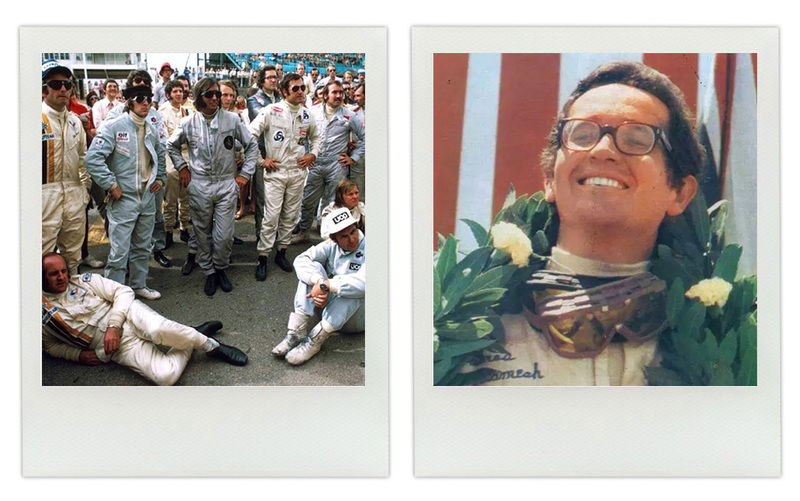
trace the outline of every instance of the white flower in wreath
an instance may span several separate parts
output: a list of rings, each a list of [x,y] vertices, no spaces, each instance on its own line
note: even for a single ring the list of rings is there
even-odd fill
[[[719,277],[702,280],[690,288],[684,295],[690,299],[698,299],[707,307],[716,305],[721,308],[725,304],[732,289],[732,284]]]
[[[530,240],[520,228],[513,224],[505,222],[499,222],[490,229],[494,247],[504,251],[511,255],[512,263],[518,267],[523,267],[527,265],[529,259],[532,254],[532,245]]]

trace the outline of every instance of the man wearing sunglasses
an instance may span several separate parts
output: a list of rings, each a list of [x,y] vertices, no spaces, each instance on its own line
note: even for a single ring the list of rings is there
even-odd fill
[[[234,236],[234,218],[239,191],[249,180],[255,172],[258,149],[256,142],[237,114],[221,109],[221,94],[217,82],[210,78],[202,78],[194,87],[196,112],[182,120],[170,137],[168,143],[168,152],[178,172],[182,184],[187,187],[190,211],[197,248],[197,261],[206,276],[204,291],[207,296],[213,296],[219,286],[225,292],[230,292],[233,286],[225,270],[229,267],[230,257]],[[237,143],[244,149],[244,162],[238,175],[235,150]],[[182,144],[189,144],[189,159],[188,164],[181,154]]]
[[[256,72],[256,84],[259,88],[257,93],[247,98],[247,105],[250,122],[252,122],[258,114],[265,107],[280,101],[284,98],[278,89],[280,80],[278,78],[276,68],[271,65],[266,65]],[[256,235],[260,235],[264,208],[263,169],[257,168],[254,175],[253,184],[253,190],[255,194],[255,209],[254,218]],[[263,139],[257,136],[259,150],[262,158],[267,154]]]
[[[172,261],[162,252],[166,247],[166,233],[162,206],[166,190],[159,190],[156,194],[156,206],[155,221],[153,233],[153,257],[156,262],[163,267],[168,268],[172,266]],[[166,142],[169,137],[161,115],[156,109],[151,107],[146,118],[147,122],[156,130],[163,149],[166,153]],[[143,70],[135,70],[129,73],[126,83],[126,89],[138,86],[143,86],[152,90],[152,80],[149,73]],[[124,104],[118,104],[108,115],[108,120],[114,119],[124,113],[125,108]]]
[[[249,129],[253,136],[262,138],[265,146],[265,157],[260,166],[263,170],[264,210],[257,249],[259,256],[255,276],[260,282],[267,279],[267,259],[274,245],[276,249],[275,263],[286,272],[294,271],[291,263],[285,255],[287,247],[291,242],[291,233],[298,216],[308,169],[314,166],[320,147],[317,129],[313,116],[305,106],[305,88],[302,78],[295,73],[288,73],[281,82],[281,89],[285,102],[265,106],[250,124]]]
[[[73,85],[71,71],[54,60],[47,60],[42,66],[42,254],[58,249],[65,258],[71,272],[76,274],[81,257],[81,248],[85,235],[86,214],[85,210],[89,200],[88,190],[92,183],[84,167],[84,158],[86,151],[86,138],[84,129],[78,116],[66,110]]]
[[[311,111],[315,119],[317,128],[320,132],[320,151],[314,168],[310,170],[303,194],[302,211],[296,234],[291,243],[300,243],[308,240],[308,235],[321,198],[323,207],[327,206],[333,199],[337,183],[349,173],[349,168],[363,157],[365,150],[365,133],[362,116],[343,106],[344,98],[343,85],[337,81],[330,81],[323,89],[324,102],[314,107]],[[352,137],[355,144],[353,151],[348,154],[348,147]]]
[[[624,61],[604,64],[582,80],[566,101],[551,132],[540,162],[544,172],[546,201],[556,204],[559,220],[558,236],[545,271],[532,275],[524,315],[503,315],[506,355],[485,353],[480,367],[494,369],[483,383],[505,385],[646,385],[644,367],[656,363],[658,336],[666,324],[665,284],[647,271],[661,223],[666,217],[680,215],[695,196],[702,153],[682,93],[666,76],[640,63]]]
[[[159,129],[148,120],[153,95],[150,87],[145,85],[131,85],[122,92],[126,100],[120,116],[105,123],[98,133],[86,156],[87,169],[96,183],[109,194],[108,212],[110,249],[104,276],[123,285],[128,272],[128,283],[138,297],[153,300],[160,298],[160,293],[146,286],[156,209],[156,194],[166,183],[166,170],[165,155]]]

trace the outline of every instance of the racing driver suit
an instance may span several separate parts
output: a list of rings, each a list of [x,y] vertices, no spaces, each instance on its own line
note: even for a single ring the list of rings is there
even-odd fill
[[[86,219],[85,210],[89,200],[88,190],[91,185],[91,180],[84,167],[84,157],[86,153],[86,141],[85,132],[80,120],[76,115],[68,111],[58,112],[43,102],[42,109],[42,254],[58,249],[65,258],[71,273],[77,273],[78,265],[81,259],[81,246],[84,240]]]
[[[235,180],[237,169],[235,158],[235,145],[238,141],[244,149],[245,160],[239,175],[249,180],[253,174],[258,154],[258,147],[255,139],[241,121],[237,114],[219,109],[210,120],[201,112],[196,112],[182,120],[169,139],[167,149],[177,170],[190,169],[191,181],[187,188],[190,212],[197,244],[197,261],[206,276],[228,268],[234,234],[234,217],[239,190]],[[189,145],[189,160],[188,165],[181,153],[183,143]]]
[[[291,233],[299,213],[304,185],[308,171],[297,163],[300,158],[308,153],[319,156],[319,144],[316,124],[309,110],[301,105],[294,106],[285,101],[263,107],[249,127],[250,132],[257,138],[263,136],[267,159],[271,158],[279,160],[278,170],[263,172],[264,181],[265,205],[259,240],[257,248],[259,256],[268,256],[274,245],[278,250],[286,249],[291,242]]]

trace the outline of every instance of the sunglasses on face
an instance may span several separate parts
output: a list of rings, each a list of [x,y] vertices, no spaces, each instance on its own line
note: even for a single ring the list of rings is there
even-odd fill
[[[151,103],[152,101],[152,96],[142,95],[138,95],[135,97],[131,99],[134,101],[140,104],[146,101],[146,102]]]
[[[42,85],[42,87],[49,87],[55,90],[59,90],[63,87],[67,90],[71,90],[73,86],[72,81],[68,80],[51,80]]]
[[[144,78],[140,77],[135,77],[132,81],[133,84],[138,85],[142,83],[147,83],[147,82]]]
[[[306,87],[303,83],[303,85],[295,85],[290,88],[291,92],[296,92],[299,90],[305,91],[306,89]]]
[[[209,99],[215,97],[220,100],[222,93],[218,90],[209,90],[202,93],[202,97]]]

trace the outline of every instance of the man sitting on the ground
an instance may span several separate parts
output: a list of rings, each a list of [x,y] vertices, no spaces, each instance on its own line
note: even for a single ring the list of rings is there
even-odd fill
[[[287,335],[271,352],[278,357],[285,356],[290,365],[301,365],[320,351],[322,345],[334,331],[359,332],[364,331],[365,279],[366,270],[365,259],[365,236],[357,227],[358,220],[353,217],[349,209],[344,207],[334,210],[322,223],[329,235],[330,239],[308,249],[294,260],[294,267],[299,281],[294,300],[294,310],[290,315]],[[306,337],[311,320],[320,320]]]
[[[223,325],[217,321],[206,322],[194,328],[169,320],[134,298],[134,294],[131,288],[97,274],[86,273],[78,277],[70,277],[65,260],[58,253],[47,253],[42,260],[42,287],[42,349],[52,356],[91,365],[112,361],[129,368],[159,385],[173,385],[178,381],[195,348],[204,350],[212,357],[239,366],[246,365],[247,356],[237,348],[220,343],[212,337]],[[163,353],[156,345],[172,347],[167,353]]]

